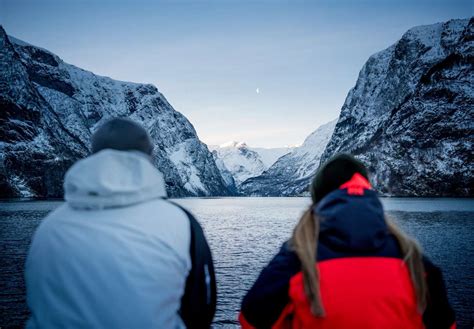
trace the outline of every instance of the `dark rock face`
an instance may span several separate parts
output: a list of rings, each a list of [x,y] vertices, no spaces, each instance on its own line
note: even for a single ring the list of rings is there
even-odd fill
[[[152,85],[123,82],[99,76],[66,63],[48,51],[7,36],[4,30],[0,28],[0,198],[21,197],[62,197],[62,182],[65,172],[74,162],[90,153],[90,137],[94,130],[110,117],[126,117],[141,123],[149,132],[155,144],[154,163],[164,175],[169,196],[224,196],[232,193],[227,187],[206,145],[200,142],[192,125],[183,115],[173,109],[162,94]]]
[[[384,194],[402,196],[473,196],[474,178],[474,166],[472,161],[474,132],[474,19],[468,20],[457,20],[411,29],[393,46],[372,56],[362,68],[356,85],[348,94],[333,136],[321,158],[321,164],[339,151],[354,154],[369,166],[375,188]]]

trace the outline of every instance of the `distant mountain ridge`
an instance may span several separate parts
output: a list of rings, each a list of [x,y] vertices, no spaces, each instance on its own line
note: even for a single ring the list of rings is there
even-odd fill
[[[8,37],[4,29],[0,28],[0,197],[62,197],[62,182],[64,174],[71,164],[90,153],[89,142],[92,133],[104,121],[113,117],[127,117],[140,123],[148,130],[155,146],[153,161],[164,175],[169,196],[223,196],[232,194],[222,176],[207,146],[199,140],[191,123],[180,113],[175,110],[154,85],[125,82],[99,76],[64,62],[55,54],[17,39]]]
[[[314,175],[319,165],[320,157],[331,137],[336,123],[336,119],[319,127],[311,134],[307,137],[302,145],[294,148],[291,152],[281,157],[267,170],[258,176],[247,179],[239,188],[239,191],[245,195],[260,196],[289,196],[305,194],[310,181]]]
[[[218,165],[224,177],[230,174],[233,178],[234,182],[237,187],[243,182],[248,179],[259,175],[271,166],[278,158],[291,151],[291,148],[256,148],[250,147],[244,142],[233,141],[220,145],[210,145],[209,148],[213,153],[215,158],[221,159],[222,164]]]

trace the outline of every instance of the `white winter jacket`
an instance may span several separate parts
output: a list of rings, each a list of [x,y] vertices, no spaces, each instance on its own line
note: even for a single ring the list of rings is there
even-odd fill
[[[64,182],[66,203],[51,213],[42,221],[33,238],[26,265],[27,302],[32,313],[26,328],[181,328],[185,326],[179,314],[180,301],[184,293],[186,279],[191,268],[189,219],[183,210],[161,198],[166,196],[163,177],[142,153],[104,150],[74,164],[67,173]]]

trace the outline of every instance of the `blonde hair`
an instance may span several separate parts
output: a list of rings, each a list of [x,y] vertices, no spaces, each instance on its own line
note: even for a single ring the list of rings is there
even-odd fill
[[[313,214],[312,205],[303,215],[294,229],[290,245],[298,257],[301,263],[304,282],[305,293],[310,303],[312,314],[318,317],[324,317],[325,313],[320,292],[320,279],[319,272],[315,266],[317,252],[320,227],[320,219],[317,215]],[[422,313],[426,307],[427,295],[427,285],[425,279],[425,271],[422,259],[422,254],[421,249],[417,243],[409,237],[393,222],[385,218],[388,230],[397,240],[405,263],[408,269],[415,292],[419,312]]]

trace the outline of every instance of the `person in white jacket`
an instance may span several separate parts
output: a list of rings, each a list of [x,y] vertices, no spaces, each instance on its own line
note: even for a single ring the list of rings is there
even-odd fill
[[[27,301],[31,314],[26,328],[209,328],[216,309],[216,284],[211,254],[201,227],[191,214],[182,208],[166,200],[166,193],[163,175],[151,164],[152,144],[148,134],[140,125],[128,119],[114,119],[102,125],[92,137],[92,155],[75,163],[66,174],[64,183],[65,203],[46,217],[35,232],[26,262],[25,274],[27,293]]]

